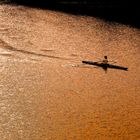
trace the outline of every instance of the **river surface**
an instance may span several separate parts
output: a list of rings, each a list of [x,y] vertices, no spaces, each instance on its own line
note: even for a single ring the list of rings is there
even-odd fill
[[[93,17],[78,16],[47,10],[36,9],[20,6],[0,5],[0,139],[3,140],[140,140],[140,52],[140,30],[132,27],[114,23],[109,23]],[[101,68],[85,65],[80,62],[83,60],[89,60],[98,61],[100,57],[102,59],[104,55],[108,55],[109,59],[117,62],[118,65],[129,67],[128,71],[109,69],[106,72]]]

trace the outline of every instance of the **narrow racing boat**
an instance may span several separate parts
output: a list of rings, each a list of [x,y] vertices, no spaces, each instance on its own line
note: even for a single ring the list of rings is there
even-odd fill
[[[128,68],[126,67],[116,65],[110,64],[106,64],[97,62],[89,61],[82,61],[82,63],[92,65],[98,66],[104,68],[104,69],[111,68],[124,70],[128,70]]]

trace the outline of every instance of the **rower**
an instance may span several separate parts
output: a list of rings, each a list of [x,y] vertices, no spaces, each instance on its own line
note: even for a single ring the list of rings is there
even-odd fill
[[[108,64],[108,61],[107,56],[104,56],[104,58],[102,62],[104,64]]]

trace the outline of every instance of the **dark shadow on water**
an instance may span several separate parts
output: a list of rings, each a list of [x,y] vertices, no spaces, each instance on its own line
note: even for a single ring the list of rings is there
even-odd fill
[[[77,0],[68,0],[33,0],[11,0],[11,2],[15,2],[16,4],[20,4],[32,7],[47,9],[58,11],[62,11],[68,13],[78,15],[86,15],[100,18],[110,22],[116,22],[134,27],[139,28],[140,28],[140,23],[139,21],[140,17],[140,13],[138,3],[135,1],[130,0],[129,2],[125,0],[126,1],[114,0],[93,0],[95,1],[87,0],[81,0],[80,2]]]
[[[8,57],[12,56],[12,54],[0,53],[1,56],[5,56]]]
[[[54,59],[67,60],[71,60],[68,58],[62,57],[50,55],[47,55],[35,52],[24,50],[23,49],[19,49],[9,45],[9,44],[2,40],[0,40],[0,43],[4,43],[3,44],[1,48],[11,51],[16,52],[22,53],[28,55],[32,55],[41,57],[45,57]],[[0,55],[2,55],[1,53]]]

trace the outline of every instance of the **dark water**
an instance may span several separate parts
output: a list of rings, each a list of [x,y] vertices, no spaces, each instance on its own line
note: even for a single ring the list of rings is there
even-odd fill
[[[134,27],[140,28],[140,24],[139,20],[140,16],[139,7],[137,2],[133,0],[129,1],[123,0],[124,1],[118,0],[93,0],[95,1],[89,0],[79,0],[81,1],[75,0],[71,1],[71,0],[30,0],[7,0],[9,3],[13,4],[24,5],[32,7],[47,9],[53,10],[56,11],[61,11],[78,15],[86,15],[95,17],[103,19],[106,21],[116,22],[120,23]],[[4,1],[6,1],[5,0],[1,0]]]
[[[0,5],[0,115],[0,138],[3,140],[95,140],[118,140],[140,140],[140,134],[140,66],[139,62],[140,58],[140,30],[126,26],[121,24],[107,23],[97,18],[91,17],[66,14],[62,12],[57,12],[49,10],[43,10],[20,6]],[[123,71],[112,69],[108,69],[107,74],[103,69],[90,66],[86,66],[81,63],[82,60],[92,60],[97,61],[105,55],[108,55],[109,59],[116,61],[118,65],[126,66],[130,69],[127,71]]]

